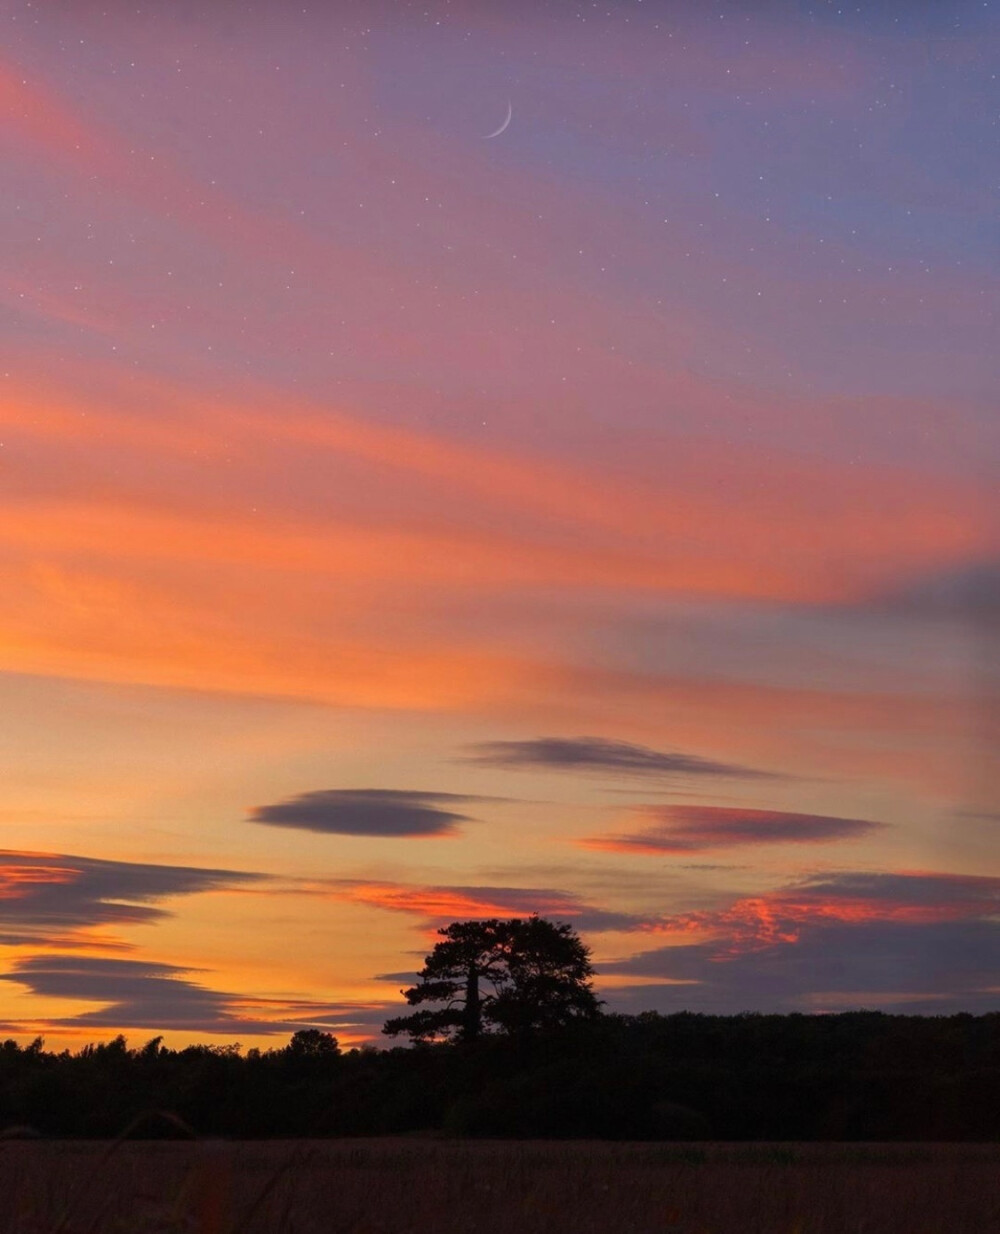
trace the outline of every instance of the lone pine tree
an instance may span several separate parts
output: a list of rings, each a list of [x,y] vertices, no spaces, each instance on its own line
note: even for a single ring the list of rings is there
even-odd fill
[[[600,1004],[592,991],[590,952],[569,925],[553,923],[538,917],[457,922],[437,931],[441,937],[419,973],[420,983],[402,992],[411,1006],[429,1002],[438,1006],[386,1021],[382,1031],[391,1036],[407,1033],[414,1041],[455,1038],[470,1043],[486,1032],[525,1036],[566,1026],[573,1020],[596,1017]]]

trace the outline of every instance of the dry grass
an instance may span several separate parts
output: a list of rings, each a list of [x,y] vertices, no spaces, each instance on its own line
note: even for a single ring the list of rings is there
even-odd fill
[[[125,1142],[111,1146],[79,1142],[0,1143],[0,1232],[10,1234],[568,1234],[1000,1234],[1000,1145],[686,1145],[398,1140],[318,1142]]]

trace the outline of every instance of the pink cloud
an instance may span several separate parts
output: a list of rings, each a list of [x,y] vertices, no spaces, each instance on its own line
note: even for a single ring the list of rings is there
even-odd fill
[[[589,837],[578,842],[584,847],[609,851],[657,855],[699,852],[745,845],[828,842],[866,836],[885,825],[872,821],[784,811],[686,805],[639,806],[632,812],[646,825],[639,830]]]

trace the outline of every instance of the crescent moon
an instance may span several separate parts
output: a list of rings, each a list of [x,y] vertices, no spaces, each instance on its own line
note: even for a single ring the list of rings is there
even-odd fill
[[[512,105],[508,99],[507,110],[507,114],[501,125],[494,131],[489,134],[485,135],[484,139],[491,139],[503,133],[511,122],[512,116]]]

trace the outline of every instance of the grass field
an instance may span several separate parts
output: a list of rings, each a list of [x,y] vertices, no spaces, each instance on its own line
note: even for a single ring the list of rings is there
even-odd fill
[[[1000,1234],[1000,1145],[617,1144],[572,1142],[467,1142],[385,1139],[300,1142],[128,1142],[114,1145],[80,1142],[11,1142],[0,1145],[0,1231],[10,1234],[535,1234]]]

